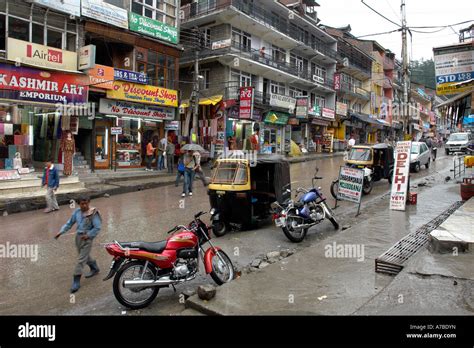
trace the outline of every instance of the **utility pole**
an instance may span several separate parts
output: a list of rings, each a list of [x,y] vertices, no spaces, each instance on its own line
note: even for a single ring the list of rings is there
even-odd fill
[[[408,103],[409,73],[409,67],[407,45],[407,28],[406,21],[405,0],[401,0],[401,5],[402,27],[402,59],[403,81],[403,106],[402,104],[403,122],[404,130],[405,134],[409,134],[409,112]]]
[[[194,81],[193,96],[194,102],[193,107],[194,105],[192,124],[193,131],[197,138],[198,130],[198,124],[199,102],[199,50],[201,39],[198,28],[196,28],[197,32],[198,44],[196,48],[195,54],[194,75]],[[191,139],[192,141],[192,134]]]

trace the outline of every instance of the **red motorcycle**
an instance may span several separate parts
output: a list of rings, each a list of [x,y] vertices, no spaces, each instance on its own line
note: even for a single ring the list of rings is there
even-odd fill
[[[193,280],[199,271],[199,259],[203,260],[206,274],[210,274],[214,281],[219,285],[231,281],[234,277],[234,270],[232,262],[225,252],[211,243],[210,232],[211,228],[206,225],[200,218],[206,212],[199,212],[188,226],[179,225],[170,230],[167,234],[174,233],[167,240],[151,243],[141,241],[120,243],[116,241],[105,246],[108,253],[114,257],[110,270],[104,281],[114,277],[113,286],[114,295],[121,304],[132,309],[139,309],[148,306],[157,296],[160,288],[167,287]],[[202,246],[207,243],[211,246],[205,251]]]

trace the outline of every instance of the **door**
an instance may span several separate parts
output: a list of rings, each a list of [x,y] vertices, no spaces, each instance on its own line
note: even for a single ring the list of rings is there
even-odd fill
[[[422,143],[420,149],[420,164],[423,165],[427,164],[429,160],[429,149],[426,144]]]
[[[111,166],[112,143],[112,139],[110,133],[110,127],[112,127],[112,121],[98,120],[96,122],[95,149],[94,160],[94,167],[97,169],[109,169]]]

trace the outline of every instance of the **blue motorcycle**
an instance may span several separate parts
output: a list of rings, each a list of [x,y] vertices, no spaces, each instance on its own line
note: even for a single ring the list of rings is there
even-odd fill
[[[276,226],[282,228],[285,235],[290,241],[297,243],[303,241],[309,229],[319,223],[326,219],[330,221],[336,230],[339,229],[339,224],[336,219],[333,212],[326,203],[326,199],[321,190],[321,187],[315,187],[314,182],[323,178],[316,175],[312,179],[312,184],[313,188],[307,189],[299,187],[296,191],[296,196],[294,200],[289,199],[281,204],[277,202],[272,203],[273,217]],[[315,170],[317,175],[318,169]]]

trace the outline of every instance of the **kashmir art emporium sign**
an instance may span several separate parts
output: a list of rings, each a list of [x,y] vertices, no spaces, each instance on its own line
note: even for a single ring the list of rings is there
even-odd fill
[[[178,31],[176,27],[173,27],[161,22],[147,17],[141,16],[132,12],[129,12],[129,26],[130,30],[156,38],[165,41],[175,44],[179,43],[178,42]]]
[[[160,87],[148,85],[144,85],[119,81],[114,81],[113,90],[107,90],[107,98],[116,99],[148,104],[155,104],[165,106],[178,107],[178,95],[177,91]]]
[[[405,210],[407,195],[409,175],[410,165],[411,141],[403,141],[401,142],[397,142],[396,146],[395,157],[395,170],[393,178],[390,199],[390,210]]]
[[[0,64],[0,90],[2,98],[37,102],[48,103],[70,103],[81,104],[87,102],[88,93],[88,89],[87,85],[89,81],[87,76],[59,72],[47,71],[23,67],[17,67],[10,65]]]
[[[172,121],[175,117],[175,109],[170,107],[166,107],[151,105],[145,105],[132,103],[124,101],[111,100],[100,98],[99,111],[101,114],[115,115],[137,117],[141,117],[146,118]]]

